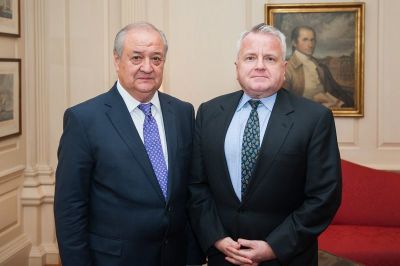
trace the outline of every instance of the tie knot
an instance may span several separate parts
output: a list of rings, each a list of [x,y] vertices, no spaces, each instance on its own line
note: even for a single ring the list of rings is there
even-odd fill
[[[138,108],[147,116],[150,116],[151,114],[151,109],[152,103],[148,103],[144,104],[139,104]]]
[[[259,104],[261,103],[260,100],[249,100],[249,104],[251,105],[252,109],[257,109]]]

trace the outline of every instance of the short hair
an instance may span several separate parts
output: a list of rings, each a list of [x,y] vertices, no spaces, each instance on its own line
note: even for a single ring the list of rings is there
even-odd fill
[[[125,38],[126,37],[126,33],[134,29],[142,29],[153,30],[159,33],[164,45],[164,50],[165,56],[166,56],[168,49],[168,43],[165,35],[162,31],[157,28],[152,24],[147,22],[135,22],[137,23],[132,23],[127,25],[119,31],[116,35],[114,42],[114,47],[113,51],[120,57],[122,54],[123,47]]]
[[[237,53],[239,56],[240,49],[242,45],[242,43],[244,39],[248,34],[253,33],[257,34],[259,33],[266,34],[274,36],[279,40],[282,52],[282,59],[285,60],[286,56],[286,38],[284,34],[281,31],[274,27],[270,25],[268,25],[264,23],[259,23],[261,24],[256,25],[249,30],[242,33],[237,43]]]
[[[292,50],[292,54],[296,49],[297,48],[293,45],[294,41],[296,44],[299,37],[300,33],[300,30],[308,30],[313,32],[314,36],[315,39],[316,37],[316,33],[314,29],[312,27],[304,25],[302,25],[294,28],[291,33]]]

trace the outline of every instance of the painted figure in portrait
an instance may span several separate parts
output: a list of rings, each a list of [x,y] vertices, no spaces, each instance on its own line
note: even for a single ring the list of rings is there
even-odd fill
[[[354,14],[346,12],[331,13],[333,14],[321,13],[311,13],[277,14],[275,18],[275,26],[281,29],[287,37],[287,46],[292,48],[289,51],[287,70],[285,76],[285,82],[284,87],[293,91],[297,94],[322,104],[332,109],[347,108],[355,107],[354,92],[355,92],[354,49],[355,36],[354,31]]]

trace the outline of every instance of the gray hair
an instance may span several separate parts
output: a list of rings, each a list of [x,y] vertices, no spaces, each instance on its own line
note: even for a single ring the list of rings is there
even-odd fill
[[[160,30],[150,23],[146,22],[135,22],[137,23],[132,23],[127,25],[119,31],[116,35],[114,42],[114,47],[113,51],[120,57],[122,54],[123,47],[126,34],[128,32],[134,29],[142,29],[153,30],[159,33],[164,45],[164,50],[165,56],[166,56],[168,49],[168,43],[165,34]]]
[[[264,23],[262,23],[255,26],[248,31],[242,33],[237,43],[237,54],[239,55],[240,50],[243,41],[246,36],[251,33],[259,33],[268,34],[277,37],[280,43],[281,48],[282,52],[282,59],[285,60],[286,58],[286,53],[287,49],[286,44],[286,38],[284,34],[276,28],[272,26],[268,25]]]

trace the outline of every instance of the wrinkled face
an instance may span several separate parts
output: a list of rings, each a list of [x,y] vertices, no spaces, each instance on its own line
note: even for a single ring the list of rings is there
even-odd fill
[[[283,84],[286,66],[286,62],[282,58],[282,51],[279,40],[278,38],[272,35],[263,33],[250,33],[243,39],[236,62],[237,79],[245,93],[254,98],[261,98],[270,96],[280,89]]]
[[[114,53],[114,63],[121,85],[136,99],[141,102],[146,102],[150,100],[161,85],[162,81],[165,57],[164,44],[160,35],[157,31],[149,29],[132,29],[126,33],[121,57]]]
[[[299,30],[299,35],[296,41],[293,45],[298,51],[306,55],[311,56],[314,52],[316,42],[315,37],[313,31],[308,29],[303,28]]]

